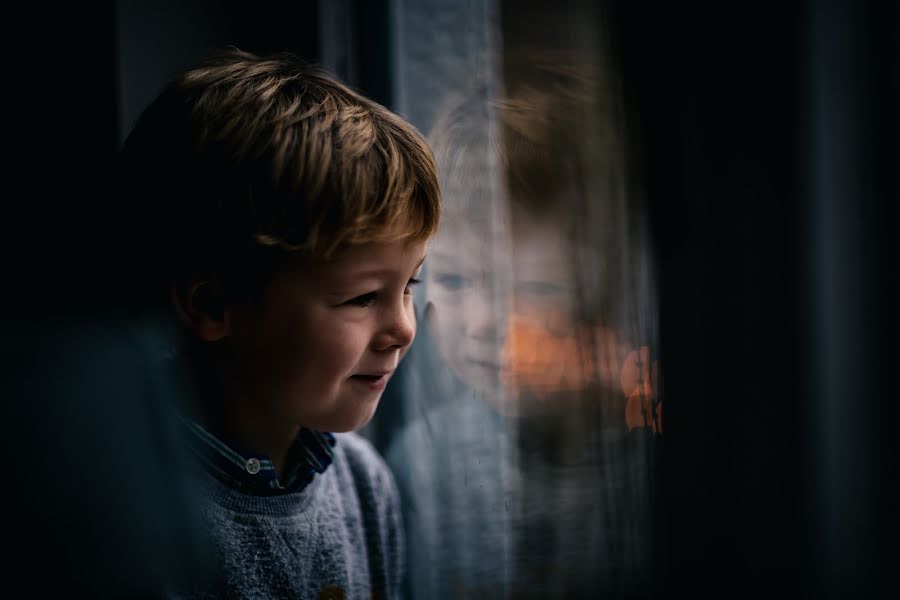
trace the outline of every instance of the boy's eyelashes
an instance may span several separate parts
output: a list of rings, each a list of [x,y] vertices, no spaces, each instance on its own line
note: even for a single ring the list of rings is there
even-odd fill
[[[467,286],[468,280],[460,274],[447,272],[437,274],[435,277],[436,282],[448,291],[457,291]]]
[[[374,291],[352,298],[344,303],[346,305],[365,307],[372,305],[376,300],[378,293]],[[411,287],[417,284],[421,283],[419,279],[411,278],[407,283],[404,293],[407,295],[411,294]]]
[[[355,306],[366,307],[372,304],[376,297],[376,292],[369,292],[369,293],[358,296],[347,301],[345,304]]]

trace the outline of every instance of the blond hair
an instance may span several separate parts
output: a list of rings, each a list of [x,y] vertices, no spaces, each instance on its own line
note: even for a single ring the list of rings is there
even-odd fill
[[[243,270],[254,270],[252,254],[298,255],[329,259],[350,246],[373,241],[425,240],[436,231],[440,213],[440,195],[432,154],[419,131],[392,112],[347,87],[325,72],[287,53],[263,57],[236,50],[220,54],[174,79],[140,117],[121,154],[121,172],[125,177],[125,193],[138,204],[132,214],[150,234],[142,242],[160,246],[155,259],[168,259],[169,267],[222,271],[241,262]]]

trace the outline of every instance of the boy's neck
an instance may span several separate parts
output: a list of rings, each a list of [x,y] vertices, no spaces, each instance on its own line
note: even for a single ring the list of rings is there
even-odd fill
[[[270,459],[275,469],[279,481],[284,482],[289,450],[296,440],[301,427],[294,425],[290,425],[275,419],[267,419],[256,408],[231,399],[218,408],[225,410],[214,411],[206,410],[210,431],[215,435],[231,440],[250,451],[264,455]]]
[[[217,377],[207,371],[197,379],[193,405],[183,407],[191,417],[219,439],[227,440],[239,445],[246,450],[266,456],[273,464],[279,481],[284,481],[287,464],[287,456],[299,433],[300,427],[268,413],[259,406],[247,401]]]

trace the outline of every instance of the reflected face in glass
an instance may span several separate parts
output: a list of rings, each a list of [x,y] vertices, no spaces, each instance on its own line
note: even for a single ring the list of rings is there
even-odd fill
[[[503,412],[531,412],[524,398],[514,399],[510,394],[531,385],[560,386],[556,372],[572,357],[557,354],[555,350],[564,349],[560,344],[541,344],[541,340],[555,340],[573,335],[574,293],[574,276],[569,243],[560,227],[522,216],[516,220],[506,245],[497,240],[505,237],[477,223],[450,221],[439,234],[430,253],[427,283],[429,306],[427,313],[439,350],[457,376],[489,403]],[[512,401],[516,406],[499,406]]]
[[[505,317],[508,301],[506,269],[494,268],[508,259],[501,256],[499,245],[487,226],[446,219],[431,248],[427,272],[428,317],[438,349],[458,378],[485,397],[495,396],[500,383],[501,355],[505,332]]]
[[[412,341],[416,330],[412,290],[426,250],[423,243],[388,242],[361,244],[329,262],[306,260],[282,268],[267,285],[261,307],[234,308],[230,312],[230,340],[234,368],[230,374],[239,397],[275,419],[319,430],[341,432],[360,428],[372,417],[386,384]]]

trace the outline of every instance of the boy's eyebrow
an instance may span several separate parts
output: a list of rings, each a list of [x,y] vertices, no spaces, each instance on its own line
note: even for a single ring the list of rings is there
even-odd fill
[[[396,269],[386,268],[381,269],[370,269],[353,273],[353,278],[366,277],[372,277],[381,275],[392,274],[396,272]],[[417,270],[424,262],[427,256],[423,256],[416,265],[414,270]]]

